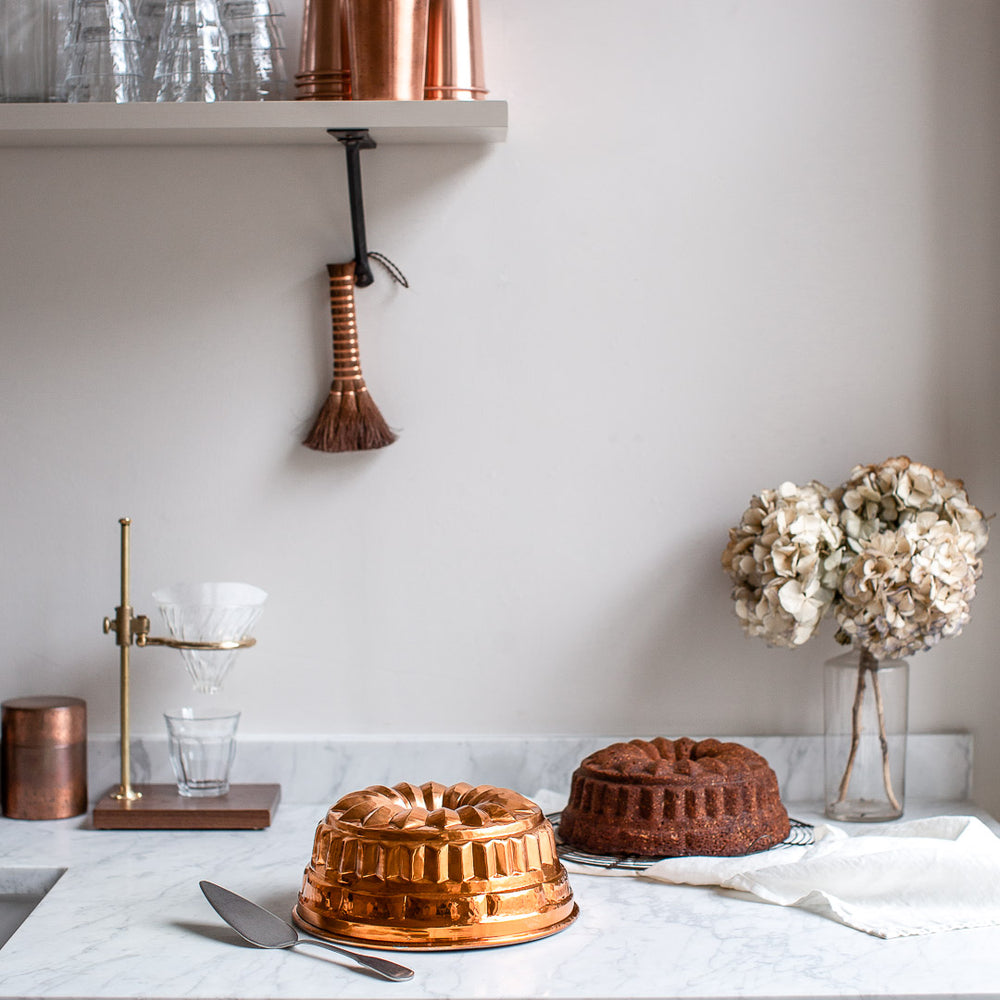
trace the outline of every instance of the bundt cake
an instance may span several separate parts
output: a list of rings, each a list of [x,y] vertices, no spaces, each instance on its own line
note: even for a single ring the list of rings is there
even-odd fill
[[[559,824],[560,837],[570,845],[601,855],[676,856],[699,855],[735,856],[762,851],[783,841],[789,833],[789,820],[779,794],[777,778],[763,757],[741,744],[710,739],[697,742],[687,738],[672,740],[660,737],[650,741],[637,739],[603,748],[584,759],[572,776],[570,797]]]
[[[554,831],[536,804],[512,790],[483,785],[456,784],[450,787],[431,782],[421,785],[374,786],[346,795],[333,805],[316,830],[311,858],[293,916],[309,933],[373,946],[419,949],[481,947],[525,941],[557,932],[576,918],[576,910],[566,873],[556,854]]]

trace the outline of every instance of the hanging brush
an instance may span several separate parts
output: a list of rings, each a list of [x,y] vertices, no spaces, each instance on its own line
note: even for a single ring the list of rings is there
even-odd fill
[[[333,344],[333,380],[327,397],[310,433],[303,443],[312,449],[327,452],[361,451],[381,448],[396,440],[396,435],[391,431],[369,393],[361,371],[358,343],[354,295],[355,265],[353,260],[347,264],[328,264]]]

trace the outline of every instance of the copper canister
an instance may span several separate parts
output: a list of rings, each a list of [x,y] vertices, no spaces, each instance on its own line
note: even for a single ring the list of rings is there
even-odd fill
[[[2,735],[0,739],[0,775],[3,814],[9,818],[32,820],[63,819],[87,812],[86,702],[78,697],[38,696],[8,700],[2,703]]]
[[[481,100],[488,94],[484,77],[479,0],[429,0],[426,76],[424,97],[428,100]]]
[[[351,79],[344,0],[305,0],[299,70],[295,78],[296,100],[348,100],[351,96]]]
[[[353,100],[419,100],[423,99],[427,50],[428,0],[343,0],[346,7],[351,75],[351,95]]]

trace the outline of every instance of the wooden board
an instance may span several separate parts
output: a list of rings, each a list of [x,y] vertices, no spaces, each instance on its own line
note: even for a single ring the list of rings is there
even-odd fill
[[[180,796],[174,784],[135,785],[142,795],[140,799],[127,802],[114,799],[110,793],[99,801],[93,810],[93,824],[96,829],[189,829],[194,830],[217,829],[261,829],[269,826],[280,800],[280,784],[233,784],[226,796],[194,798]]]

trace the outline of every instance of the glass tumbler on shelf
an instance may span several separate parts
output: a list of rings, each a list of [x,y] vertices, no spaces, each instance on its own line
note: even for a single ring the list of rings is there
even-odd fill
[[[142,85],[142,101],[156,101],[156,85],[154,77],[166,4],[166,0],[135,0],[135,13],[140,39],[140,57],[143,80]]]
[[[29,103],[65,100],[65,42],[68,8],[67,0],[0,0],[0,100],[9,103]]]
[[[287,80],[284,59],[284,42],[281,24],[285,14],[278,0],[222,0],[220,10],[224,27],[228,36],[231,76],[228,100],[235,101],[283,100]]]
[[[157,102],[218,102],[226,99],[231,76],[227,37],[216,0],[166,0],[163,24],[154,76]]]
[[[98,102],[126,103],[141,100],[141,66],[139,33],[131,0],[71,0],[66,45],[66,100],[71,103]]]

